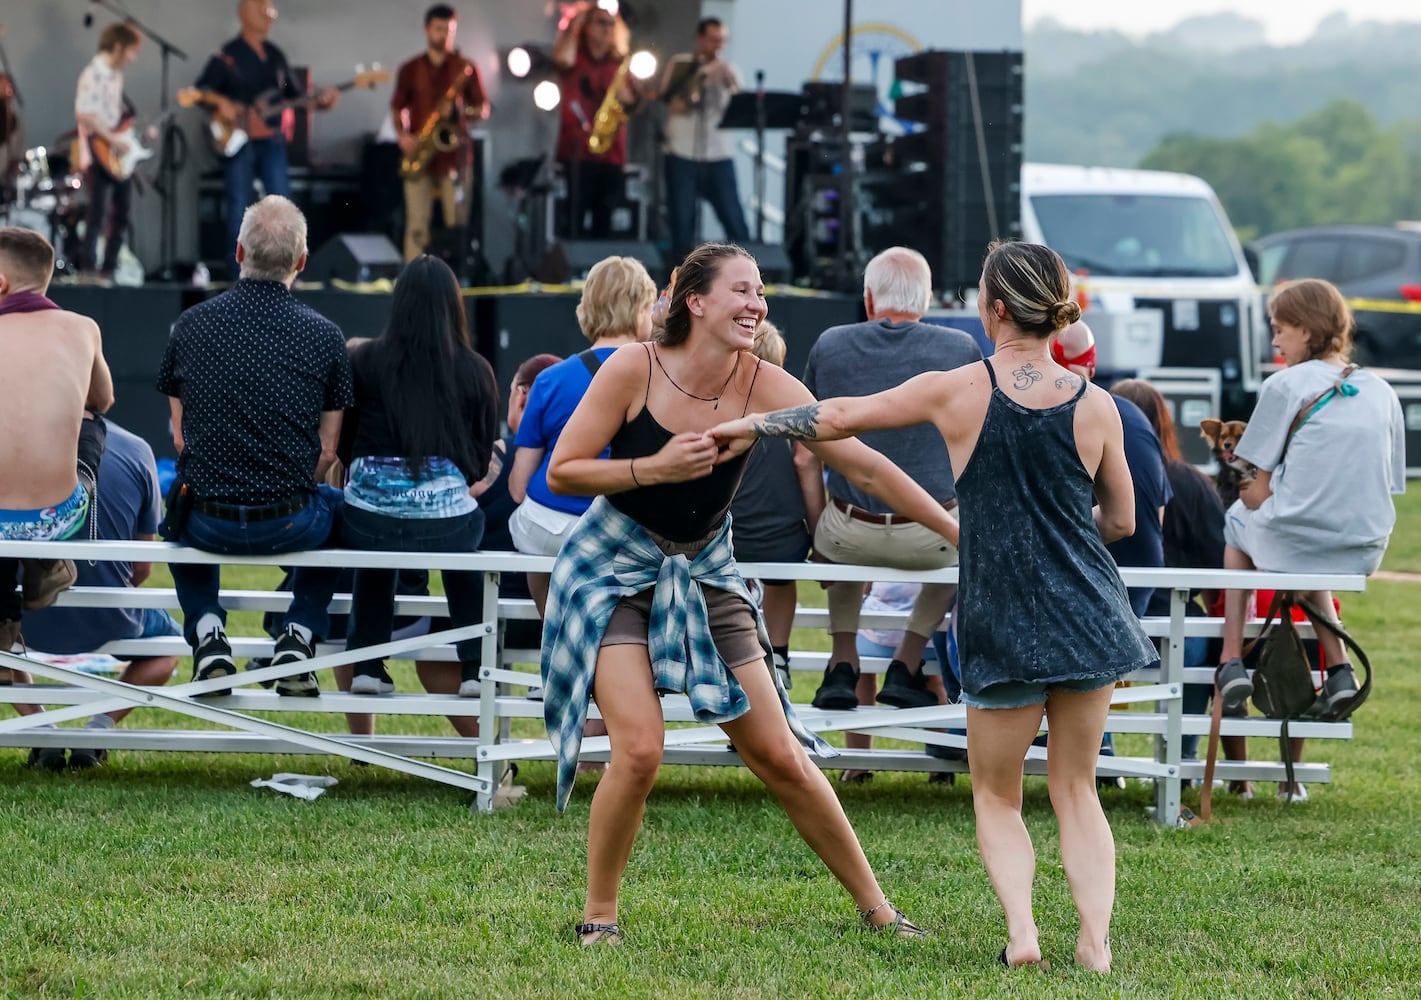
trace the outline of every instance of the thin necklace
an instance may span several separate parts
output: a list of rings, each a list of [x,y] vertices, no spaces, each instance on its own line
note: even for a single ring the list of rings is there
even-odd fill
[[[718,410],[718,404],[738,366],[738,353],[728,376],[717,394],[712,397],[701,396],[686,390],[673,380],[659,358],[659,354],[653,346],[652,352],[659,368],[672,386],[686,396],[701,401],[714,403],[713,410]]]

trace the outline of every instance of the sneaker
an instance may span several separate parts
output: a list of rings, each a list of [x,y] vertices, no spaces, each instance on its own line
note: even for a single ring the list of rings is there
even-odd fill
[[[792,679],[789,668],[787,657],[777,652],[773,652],[771,658],[773,667],[780,680],[781,685],[786,691],[792,688]]]
[[[1243,781],[1234,781],[1226,782],[1222,779],[1215,779],[1212,786],[1215,791],[1239,797],[1242,801],[1253,801],[1255,793],[1251,782]]]
[[[917,671],[910,670],[904,662],[895,659],[891,661],[885,674],[882,688],[876,696],[879,703],[899,708],[912,708],[938,705],[937,695],[928,690],[921,662]]]
[[[477,678],[470,678],[461,681],[457,696],[464,698],[477,698],[481,696],[481,680]],[[527,693],[525,697],[530,700],[542,701],[542,688],[531,688]]]
[[[200,641],[194,650],[192,681],[197,682],[235,675],[237,671],[235,662],[232,657],[231,647],[223,630],[219,628]],[[207,692],[204,696],[220,696],[230,694],[230,689]]]
[[[393,680],[382,666],[377,673],[370,673],[358,672],[353,677],[350,690],[352,694],[365,695],[388,695],[393,693],[395,689]]]
[[[1286,804],[1303,803],[1307,802],[1309,798],[1309,794],[1305,785],[1296,781],[1293,787],[1294,791],[1290,799],[1285,783],[1280,786],[1277,793],[1278,800]]]
[[[35,747],[30,750],[26,763],[27,768],[47,770],[58,772],[66,768],[65,750],[61,748],[45,747]]]
[[[1216,685],[1222,699],[1222,709],[1224,713],[1235,711],[1246,703],[1247,699],[1253,694],[1254,686],[1240,658],[1234,657],[1219,666],[1216,671]]]
[[[852,710],[858,706],[858,698],[855,688],[860,673],[849,662],[838,662],[826,668],[823,680],[812,701],[813,707],[825,710]]]
[[[1344,663],[1329,672],[1324,682],[1322,692],[1322,700],[1325,704],[1323,719],[1334,720],[1342,716],[1357,696],[1359,692],[1354,670],[1350,663]]]
[[[76,769],[85,769],[108,764],[108,749],[69,749],[69,767]]]
[[[314,645],[302,637],[295,627],[288,625],[276,640],[271,666],[280,666],[311,659],[315,656]],[[307,672],[276,679],[275,689],[278,696],[293,697],[316,697],[320,692],[318,681],[313,673]]]
[[[53,604],[59,594],[73,585],[77,577],[77,569],[73,561],[65,559],[32,559],[23,561],[22,597],[24,608],[30,610],[45,608]]]

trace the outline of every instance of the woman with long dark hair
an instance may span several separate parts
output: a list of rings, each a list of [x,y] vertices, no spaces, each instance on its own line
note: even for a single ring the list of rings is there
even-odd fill
[[[498,391],[491,365],[473,350],[457,281],[447,264],[426,254],[408,264],[396,284],[389,323],[381,336],[355,351],[351,358],[356,402],[343,421],[340,454],[348,469],[341,537],[348,548],[421,552],[476,550],[483,534],[484,516],[469,491],[486,473],[496,432]],[[390,641],[396,571],[360,568],[355,575],[348,644],[352,649]],[[453,626],[475,625],[483,619],[480,573],[441,571]],[[395,687],[381,659],[357,663],[350,690],[359,694],[390,694]],[[475,672],[482,641],[473,638],[456,646],[466,681]]]
[[[555,492],[598,497],[563,543],[553,570],[543,641],[544,719],[559,756],[557,808],[564,809],[571,791],[589,699],[596,701],[610,736],[611,762],[592,799],[588,836],[588,891],[578,935],[585,945],[619,943],[618,891],[662,757],[664,730],[660,693],[684,693],[700,722],[719,724],[751,771],[775,793],[798,832],[852,896],[866,925],[902,936],[922,934],[887,900],[831,787],[800,743],[826,755],[833,752],[801,725],[769,663],[769,640],[734,563],[728,512],[746,465],[744,454],[718,465],[716,443],[704,432],[719,421],[750,409],[799,405],[814,398],[792,375],[753,356],[754,335],[768,308],[755,259],[738,246],[707,244],[693,251],[680,267],[663,334],[653,343],[628,343],[604,361],[553,449],[546,480]],[[949,514],[896,466],[858,441],[808,446],[862,488],[941,534],[952,531]]]

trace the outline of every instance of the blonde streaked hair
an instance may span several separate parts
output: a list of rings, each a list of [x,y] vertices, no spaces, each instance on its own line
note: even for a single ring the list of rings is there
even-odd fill
[[[989,303],[1000,300],[1014,324],[1025,334],[1044,339],[1079,319],[1082,311],[1070,294],[1070,275],[1062,259],[1055,251],[1041,244],[1001,241],[990,244],[983,269],[984,290]]]
[[[752,350],[755,356],[782,368],[788,350],[783,337],[776,325],[768,320],[762,320],[756,329]]]
[[[1308,335],[1309,358],[1316,358],[1335,353],[1349,360],[1352,352],[1355,322],[1351,309],[1342,293],[1333,285],[1325,280],[1308,278],[1287,282],[1272,293],[1268,305],[1270,319],[1302,328]]]
[[[584,285],[581,299],[576,309],[576,317],[584,335],[593,343],[604,337],[636,333],[640,313],[654,302],[657,296],[657,289],[642,263],[633,257],[614,256],[602,259],[590,269]]]

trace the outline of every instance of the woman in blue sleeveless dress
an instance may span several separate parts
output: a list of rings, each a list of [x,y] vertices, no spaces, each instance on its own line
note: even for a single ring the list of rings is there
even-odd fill
[[[979,291],[979,309],[996,353],[981,365],[922,375],[874,396],[828,400],[724,424],[710,431],[725,447],[723,458],[739,453],[759,434],[819,442],[930,421],[947,443],[960,501],[960,583],[957,620],[978,844],[1007,921],[1009,939],[999,958],[1006,965],[1044,964],[1031,902],[1036,857],[1021,815],[1023,762],[1045,716],[1051,731],[1047,784],[1061,831],[1061,854],[1081,922],[1075,950],[1076,963],[1104,973],[1111,966],[1108,937],[1115,882],[1113,838],[1096,794],[1095,766],[1115,681],[1159,659],[1139,625],[1105,544],[1134,532],[1133,495],[1118,412],[1108,395],[1050,359],[1051,336],[1079,317],[1062,259],[1045,246],[1007,242],[990,248]]]

